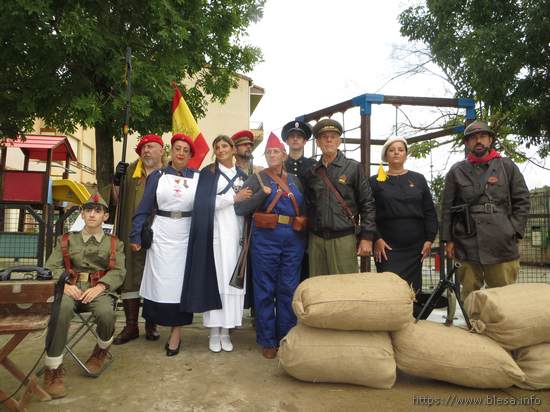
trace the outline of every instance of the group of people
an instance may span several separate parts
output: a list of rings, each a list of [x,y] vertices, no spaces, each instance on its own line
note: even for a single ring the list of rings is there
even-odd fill
[[[395,272],[408,282],[417,293],[422,290],[422,261],[429,255],[438,231],[438,217],[425,177],[404,167],[409,149],[406,139],[399,137],[389,138],[382,148],[382,159],[389,167],[369,179],[360,163],[347,157],[339,150],[343,132],[341,124],[332,119],[322,119],[312,127],[302,121],[291,121],[283,127],[281,136],[290,150],[272,133],[264,149],[268,168],[252,167],[253,132],[244,129],[231,137],[220,135],[212,143],[215,161],[200,171],[186,167],[194,152],[192,139],[181,133],[171,137],[171,162],[163,163],[163,140],[157,135],[144,135],[135,149],[140,158],[131,165],[118,164],[115,176],[115,192],[123,195],[125,207],[121,214],[120,238],[104,235],[100,225],[108,218],[107,203],[96,193],[82,206],[83,231],[63,236],[46,264],[55,274],[70,273],[52,343],[47,347],[45,389],[56,398],[64,395],[62,358],[69,322],[75,305],[88,305],[98,319],[98,343],[87,364],[94,373],[102,370],[111,343],[122,345],[139,337],[138,314],[142,297],[146,340],[159,340],[157,324],[172,328],[165,347],[167,357],[179,354],[182,326],[192,323],[194,313],[203,313],[203,325],[210,329],[208,347],[213,352],[232,351],[231,329],[241,326],[245,307],[254,307],[256,338],[265,358],[276,358],[279,342],[297,322],[290,303],[300,280],[308,276],[358,273],[358,257],[373,255],[378,272]],[[447,175],[443,194],[441,242],[446,242],[447,255],[464,263],[457,274],[463,286],[463,297],[486,284],[489,288],[515,282],[519,269],[517,240],[523,236],[529,207],[528,191],[517,165],[494,150],[495,134],[485,122],[475,121],[465,128],[466,159],[454,165]],[[127,324],[115,338],[111,295],[120,288]],[[322,153],[318,161],[304,157],[303,148],[313,134]]]

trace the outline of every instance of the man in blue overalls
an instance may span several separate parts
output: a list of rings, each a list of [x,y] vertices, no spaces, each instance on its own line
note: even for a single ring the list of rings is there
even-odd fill
[[[266,147],[265,155],[269,167],[261,172],[253,175],[244,183],[243,190],[252,190],[252,198],[235,204],[235,210],[238,215],[247,215],[253,213],[253,220],[251,244],[252,262],[252,276],[256,314],[256,327],[257,343],[263,347],[263,356],[270,359],[275,358],[280,341],[297,322],[291,306],[293,294],[300,280],[300,267],[304,252],[306,222],[301,213],[303,202],[303,191],[299,180],[296,176],[287,174],[282,166],[286,158],[286,150],[282,142],[272,133],[269,137]]]

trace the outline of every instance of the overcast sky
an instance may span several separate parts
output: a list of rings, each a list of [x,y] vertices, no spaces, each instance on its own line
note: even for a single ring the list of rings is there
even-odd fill
[[[390,79],[403,70],[404,64],[395,58],[395,47],[410,47],[405,38],[400,36],[398,18],[399,12],[413,2],[397,0],[375,1],[349,0],[330,1],[326,0],[267,0],[263,19],[249,30],[249,42],[262,49],[264,60],[249,75],[257,85],[265,88],[266,93],[253,115],[252,122],[263,122],[266,137],[273,130],[278,136],[283,125],[297,116],[332,105],[364,93],[440,97],[453,97],[453,90],[446,82],[434,75],[421,75],[399,78],[388,83]],[[420,160],[410,159],[407,163],[408,168],[422,172],[429,179],[431,174],[444,173],[450,165],[461,158],[461,154],[449,155],[449,146],[436,150],[431,157]],[[394,133],[396,110],[392,105],[375,105],[372,114],[372,138],[385,139]],[[529,188],[540,187],[550,182],[550,172],[528,164],[521,164],[520,169],[524,172]],[[405,106],[401,108],[413,123],[421,125],[430,123],[438,117],[437,109]],[[344,119],[346,130],[359,126],[358,110],[348,111]],[[373,147],[371,156],[373,161],[379,161],[380,147]],[[262,146],[254,153],[259,163],[265,162],[261,156]],[[359,159],[359,150],[347,153],[348,157]],[[397,113],[399,123],[406,121],[403,113]],[[351,131],[348,137],[358,137],[358,131]],[[307,147],[306,155],[311,155],[311,148]]]

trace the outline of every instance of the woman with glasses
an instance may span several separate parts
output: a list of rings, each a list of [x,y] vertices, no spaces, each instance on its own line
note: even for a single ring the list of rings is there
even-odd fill
[[[143,310],[142,315],[148,322],[171,327],[170,336],[165,346],[166,356],[174,356],[179,353],[181,342],[181,327],[192,323],[193,313],[180,311],[180,299],[183,284],[192,211],[198,179],[198,171],[186,167],[194,152],[192,139],[184,134],[175,134],[171,140],[171,161],[167,167],[156,171],[148,177],[142,200],[133,218],[130,240],[132,250],[140,251],[142,242],[142,230],[148,219],[155,217],[152,224],[153,238],[152,243],[147,253],[140,294],[143,298]]]
[[[280,341],[297,322],[291,306],[292,298],[300,279],[301,265],[305,247],[305,236],[306,222],[302,215],[303,203],[303,191],[299,180],[295,175],[287,174],[283,166],[286,156],[285,145],[272,133],[268,139],[265,152],[268,168],[248,178],[244,184],[244,188],[249,188],[253,193],[251,198],[235,203],[235,212],[241,216],[253,214],[251,245],[252,275],[254,301],[256,312],[256,341],[262,348],[262,355],[269,359],[275,359]]]

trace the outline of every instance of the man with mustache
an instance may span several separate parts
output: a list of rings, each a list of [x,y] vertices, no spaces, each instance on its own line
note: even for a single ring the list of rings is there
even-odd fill
[[[457,271],[457,276],[462,285],[461,297],[464,301],[470,292],[481,289],[485,283],[487,287],[501,287],[516,282],[519,271],[519,259],[518,240],[523,237],[529,210],[529,192],[519,168],[508,158],[503,157],[494,149],[495,133],[485,122],[476,120],[465,128],[463,141],[466,147],[466,159],[454,164],[446,175],[442,205],[443,220],[442,227],[442,242],[446,242],[446,252],[448,257],[458,260],[462,265]]]

